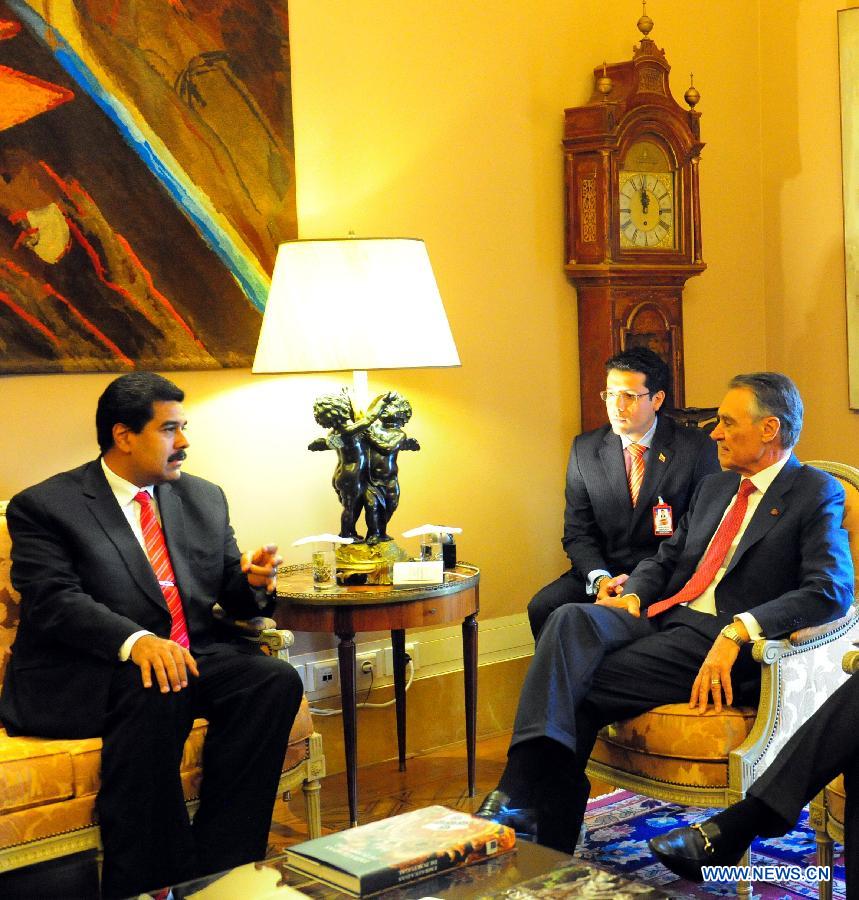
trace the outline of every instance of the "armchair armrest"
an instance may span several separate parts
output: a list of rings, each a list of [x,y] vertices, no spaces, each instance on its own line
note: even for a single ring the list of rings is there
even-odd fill
[[[753,658],[762,664],[760,698],[756,721],[745,742],[730,754],[730,763],[744,789],[760,776],[781,748],[804,721],[809,718],[846,677],[839,664],[844,655],[853,645],[859,631],[859,611],[855,603],[847,615],[835,621],[796,632],[781,640],[760,640],[753,643]]]
[[[234,632],[243,639],[259,644],[262,652],[288,660],[288,648],[294,644],[294,635],[291,631],[283,629],[277,629],[275,621],[271,618],[259,616],[244,620],[230,618],[220,605],[216,604],[213,608],[213,614],[223,627]]]
[[[776,640],[762,639],[754,642],[752,649],[753,659],[764,664],[771,664],[790,652],[809,650],[829,643],[839,637],[856,623],[859,610],[854,603],[847,615],[836,620],[816,626],[811,626],[791,633],[788,638]]]

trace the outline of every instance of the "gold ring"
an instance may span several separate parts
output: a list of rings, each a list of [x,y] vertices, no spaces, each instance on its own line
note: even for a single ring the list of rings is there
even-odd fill
[[[711,685],[717,685],[721,684],[721,683],[720,679],[711,679]]]

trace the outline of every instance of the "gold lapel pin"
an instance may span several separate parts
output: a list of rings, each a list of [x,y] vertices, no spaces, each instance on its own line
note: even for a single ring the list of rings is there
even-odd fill
[[[661,451],[658,457],[658,458],[660,462],[666,462],[666,456]]]
[[[770,515],[773,516],[778,516],[780,513],[778,509],[773,507],[770,511]]]

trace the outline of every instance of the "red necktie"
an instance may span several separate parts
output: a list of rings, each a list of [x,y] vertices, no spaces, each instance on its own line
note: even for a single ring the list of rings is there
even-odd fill
[[[691,601],[699,597],[710,584],[721,566],[746,514],[749,495],[757,489],[749,479],[742,480],[735,502],[720,524],[695,572],[679,592],[672,596],[650,605],[647,609],[647,617],[650,618],[678,604]]]
[[[150,494],[146,491],[140,491],[133,499],[140,504],[140,522],[147,553],[171,615],[172,621],[170,639],[184,647],[189,648],[189,640],[186,621],[179,592],[175,582],[175,577],[162,530],[152,507]]]
[[[627,448],[631,456],[631,466],[628,478],[630,494],[633,508],[636,506],[641,486],[644,476],[644,454],[647,448],[636,443],[630,443]]]

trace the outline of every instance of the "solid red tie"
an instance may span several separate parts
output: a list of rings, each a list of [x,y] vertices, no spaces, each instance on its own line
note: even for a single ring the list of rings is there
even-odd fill
[[[721,566],[746,514],[749,495],[757,489],[749,479],[744,479],[741,484],[735,502],[720,524],[695,572],[679,592],[674,595],[650,605],[647,609],[647,617],[650,618],[678,604],[691,601],[699,597],[710,584]]]
[[[172,619],[170,639],[184,647],[189,648],[189,640],[186,621],[179,592],[175,582],[175,577],[164,537],[163,532],[152,507],[150,494],[146,491],[141,491],[133,498],[140,506],[140,522],[147,553],[160,586]]]
[[[644,461],[644,454],[647,448],[636,443],[630,443],[627,448],[631,456],[631,465],[628,480],[632,507],[636,506],[641,486],[643,481],[645,468]]]

